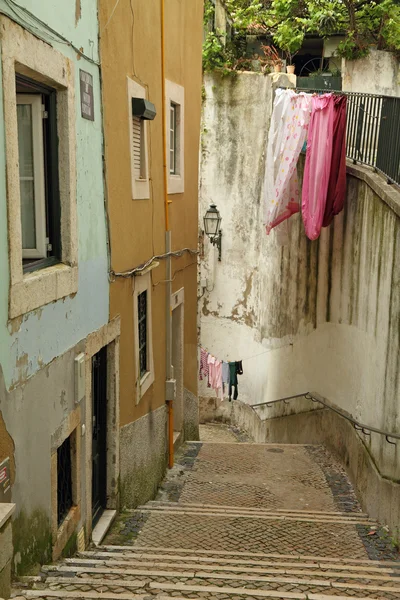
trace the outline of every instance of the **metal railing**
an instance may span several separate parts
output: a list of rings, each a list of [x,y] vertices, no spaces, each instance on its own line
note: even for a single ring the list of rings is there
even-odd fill
[[[388,183],[395,183],[400,186],[400,97],[396,97],[352,92],[335,92],[347,96],[346,156],[355,163],[361,163],[373,167],[387,178]],[[326,93],[327,90],[316,89],[296,88],[297,91],[304,91],[310,93]]]
[[[397,445],[397,442],[392,442],[389,438],[400,440],[400,434],[386,431],[375,427],[363,424],[358,421],[340,409],[334,406],[327,400],[315,392],[305,392],[300,394],[290,396],[270,401],[249,405],[253,409],[264,406],[270,407],[274,404],[282,402],[289,404],[291,400],[302,398],[313,401],[314,403],[318,403],[338,414],[350,422],[356,430],[360,431],[365,435],[369,435],[373,432],[384,436],[387,442],[392,445]]]

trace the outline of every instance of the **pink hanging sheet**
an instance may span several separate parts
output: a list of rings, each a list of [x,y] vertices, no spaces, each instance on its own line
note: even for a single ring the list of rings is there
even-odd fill
[[[267,234],[293,214],[300,211],[300,199],[297,171],[297,161],[307,135],[311,112],[312,95],[302,93],[298,94],[290,89],[285,90],[277,89],[275,98],[273,112],[271,119],[266,156],[264,187],[264,222]]]
[[[302,196],[302,211],[306,234],[311,241],[318,238],[321,231],[326,203],[332,156],[334,107],[334,102],[332,94],[324,94],[320,96],[312,96],[312,111],[308,136],[306,159],[304,172]]]

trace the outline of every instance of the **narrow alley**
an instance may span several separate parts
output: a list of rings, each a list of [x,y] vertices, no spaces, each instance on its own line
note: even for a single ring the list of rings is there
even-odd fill
[[[397,600],[400,596],[400,558],[388,537],[361,509],[349,480],[341,467],[322,446],[259,444],[244,440],[247,436],[235,428],[210,424],[201,428],[203,437],[213,440],[206,442],[187,442],[178,453],[176,464],[164,481],[156,499],[133,511],[122,511],[102,546],[81,552],[76,556],[43,568],[39,576],[25,579],[21,589],[14,592],[15,599],[90,598],[133,600],[179,598],[215,600],[269,598],[300,600],[337,600],[352,597]]]

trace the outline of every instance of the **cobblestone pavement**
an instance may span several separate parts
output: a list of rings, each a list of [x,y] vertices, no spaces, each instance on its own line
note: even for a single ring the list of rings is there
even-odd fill
[[[355,598],[382,600],[400,600],[400,558],[384,531],[363,513],[344,470],[324,448],[317,446],[249,444],[243,432],[214,424],[202,429],[203,442],[185,444],[177,456],[174,468],[168,473],[155,501],[135,510],[121,513],[102,547],[95,548],[46,568],[38,579],[26,582],[13,592],[19,599],[38,598],[93,598],[129,600],[183,599],[214,600],[248,600],[266,598],[281,600],[321,600]]]
[[[229,442],[231,443],[248,442],[252,441],[246,433],[233,426],[217,423],[208,423],[206,424],[201,424],[199,428],[200,430],[200,440],[203,442],[215,442],[220,443]]]

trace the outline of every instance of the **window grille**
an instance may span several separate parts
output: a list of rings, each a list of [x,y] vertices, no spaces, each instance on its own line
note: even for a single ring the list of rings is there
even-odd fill
[[[139,350],[139,360],[140,378],[148,372],[148,358],[147,335],[147,289],[138,295],[138,328]]]
[[[57,452],[57,508],[58,512],[57,517],[59,526],[65,518],[73,504],[72,494],[71,453],[71,440],[69,436],[58,449]]]

